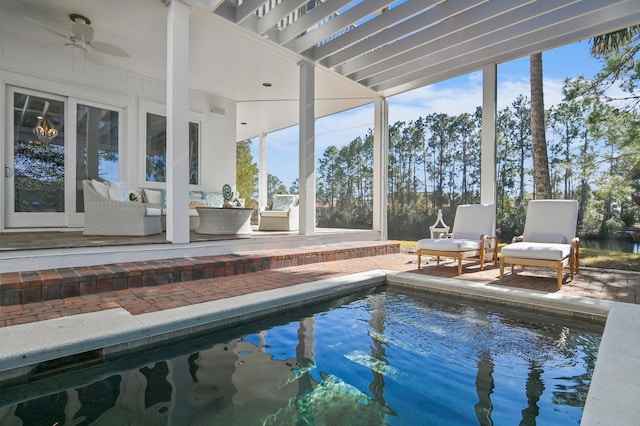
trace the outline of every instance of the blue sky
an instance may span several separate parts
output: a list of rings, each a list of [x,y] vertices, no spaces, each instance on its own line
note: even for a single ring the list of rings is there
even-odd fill
[[[389,122],[403,121],[407,122],[435,112],[455,115],[465,112],[473,112],[477,106],[481,105],[482,83],[482,73],[478,71],[433,85],[424,87],[389,98]],[[562,100],[561,88],[565,78],[583,75],[590,79],[600,68],[600,63],[589,55],[589,44],[587,40],[544,52],[543,61],[545,105],[548,108]],[[328,117],[316,120],[316,159],[320,158],[327,147],[333,145],[341,147],[359,136],[365,136],[369,128],[373,128],[373,105],[368,105]],[[269,174],[277,176],[288,188],[298,176],[298,163],[292,159],[298,159],[298,126],[268,134],[267,170]],[[529,95],[529,57],[498,65],[498,110],[508,105],[520,94]],[[258,162],[258,138],[252,142],[252,152],[255,162]]]

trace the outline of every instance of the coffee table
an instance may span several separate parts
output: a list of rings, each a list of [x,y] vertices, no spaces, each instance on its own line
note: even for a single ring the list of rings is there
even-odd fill
[[[195,232],[202,234],[218,234],[225,235],[248,234],[252,233],[252,229],[250,224],[250,220],[253,210],[252,208],[225,208],[203,207],[197,207],[197,211],[199,215],[199,225]]]

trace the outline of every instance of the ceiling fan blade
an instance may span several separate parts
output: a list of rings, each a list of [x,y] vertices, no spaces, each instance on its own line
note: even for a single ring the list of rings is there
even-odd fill
[[[75,36],[81,37],[85,42],[92,42],[94,35],[94,31],[91,26],[84,23],[78,22],[73,22],[71,26],[71,33]]]
[[[104,42],[96,41],[89,43],[93,49],[98,52],[114,56],[125,57],[131,56],[123,49],[113,44]]]
[[[96,65],[104,65],[105,60],[103,56],[99,53],[90,49],[90,48],[85,47],[81,49],[81,50],[85,58],[89,60],[91,62]]]
[[[52,27],[48,26],[48,25],[34,19],[27,17],[24,19],[31,23],[37,25],[43,29],[51,33],[68,40],[69,39],[69,35]]]

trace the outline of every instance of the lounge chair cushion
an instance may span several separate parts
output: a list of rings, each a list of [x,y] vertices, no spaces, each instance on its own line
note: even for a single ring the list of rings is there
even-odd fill
[[[548,233],[532,232],[529,237],[527,241],[530,242],[546,243],[563,244],[567,244],[568,242],[565,236],[560,234]]]
[[[577,216],[577,202],[574,200],[533,200],[528,203],[527,213],[523,235],[525,241],[533,241],[536,239],[535,234],[559,235],[566,239],[563,243],[568,243],[576,236]],[[556,240],[554,241],[537,241],[540,242],[552,242],[561,243]]]
[[[479,232],[454,232],[453,234],[453,238],[456,239],[479,240],[483,239],[482,238],[482,234]]]
[[[475,204],[471,205],[461,205],[457,207],[452,232],[454,238],[478,240],[484,235],[490,236],[495,235],[495,208],[493,205],[481,204]]]
[[[444,251],[457,252],[471,250],[476,250],[480,249],[482,242],[481,240],[474,240],[451,238],[446,238],[444,239],[422,239],[417,242],[417,248],[421,250],[427,250]]]
[[[538,259],[545,260],[561,261],[569,256],[571,251],[571,245],[569,244],[546,243],[528,242],[516,242],[503,247],[501,250],[502,256],[504,258]]]

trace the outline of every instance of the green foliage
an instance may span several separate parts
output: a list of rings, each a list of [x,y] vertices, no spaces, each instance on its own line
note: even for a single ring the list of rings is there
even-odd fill
[[[59,212],[64,212],[64,147],[56,144],[33,141],[17,140],[14,146],[14,179],[15,191],[14,208],[16,212],[36,212],[40,211]]]
[[[246,140],[237,143],[236,162],[236,187],[241,199],[245,198],[245,206],[251,206],[256,202],[254,197],[257,191],[258,181],[258,168],[257,164],[253,162],[253,158],[250,150],[251,146],[251,140]]]
[[[286,187],[282,181],[277,177],[268,173],[267,178],[267,192],[269,203],[271,204],[273,199],[273,195],[278,194],[283,194],[287,193]]]
[[[364,138],[358,137],[340,149],[334,146],[328,147],[319,161],[317,187],[317,216],[318,226],[325,227],[343,227],[361,229],[372,228],[373,210],[373,134],[370,129]]]
[[[621,219],[616,217],[612,217],[605,222],[604,228],[604,234],[608,236],[618,237],[619,236],[623,236],[625,233],[625,228],[626,228],[625,224]]]
[[[294,194],[298,194],[299,192],[299,178],[296,178],[292,183],[289,189],[289,193]]]
[[[604,202],[592,201],[588,205],[584,213],[583,219],[578,229],[578,234],[583,237],[590,238],[598,237],[600,236],[602,220],[602,214]]]

